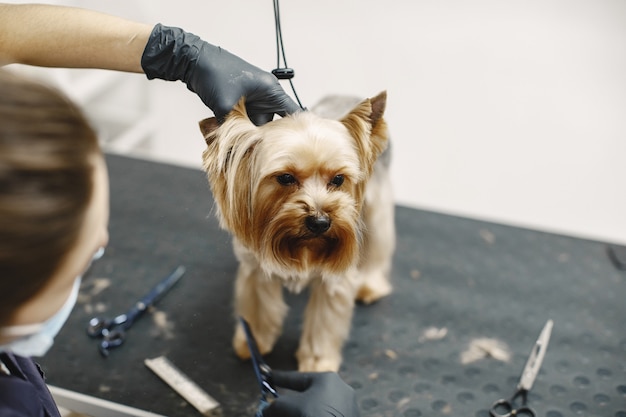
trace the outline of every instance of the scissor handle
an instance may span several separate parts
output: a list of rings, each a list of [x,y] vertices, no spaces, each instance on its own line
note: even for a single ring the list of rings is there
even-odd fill
[[[259,402],[259,404],[257,410],[255,414],[255,417],[263,417],[263,410],[269,406],[269,401],[266,401],[268,400],[262,398]]]
[[[112,319],[108,319],[99,317],[95,317],[90,320],[86,330],[88,335],[93,338],[102,337],[110,331],[115,327],[125,322],[126,320],[126,314],[121,314]]]
[[[125,334],[123,330],[112,330],[105,335],[100,343],[99,348],[100,353],[104,357],[108,357],[109,353],[109,350],[116,348],[120,346],[124,343],[125,339]]]
[[[517,408],[512,404],[510,400],[500,399],[493,403],[489,411],[490,417],[535,417],[534,411],[529,407],[525,405]]]
[[[517,409],[516,410],[516,416],[525,417],[535,417],[535,413],[531,408],[527,406],[524,406]]]

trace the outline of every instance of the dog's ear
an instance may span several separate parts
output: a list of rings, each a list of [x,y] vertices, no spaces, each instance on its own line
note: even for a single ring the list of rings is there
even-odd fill
[[[243,96],[235,105],[225,118],[225,122],[229,120],[236,120],[240,122],[244,122],[244,125],[251,127],[256,127],[249,118],[245,106],[245,99]],[[199,127],[208,146],[214,141],[215,137],[214,133],[221,125],[215,116],[203,120],[199,122]]]
[[[355,140],[360,153],[363,159],[364,167],[373,168],[373,164],[378,157],[387,146],[388,138],[387,126],[384,120],[383,115],[385,110],[387,94],[384,91],[372,98],[364,100],[359,104],[349,113],[341,121]]]
[[[199,122],[200,130],[208,146],[210,142],[209,138],[211,138],[211,134],[219,127],[219,122],[218,124],[217,118],[213,117],[211,118],[207,118]]]
[[[356,128],[355,123],[363,122],[368,123],[371,130],[375,130],[379,123],[379,122],[383,121],[383,116],[386,106],[387,93],[384,91],[372,98],[366,99],[359,104],[347,115],[343,118],[342,122],[349,128]]]
[[[387,93],[385,90],[376,96],[370,99],[371,107],[371,111],[370,120],[373,130],[378,123],[382,118],[386,107]]]

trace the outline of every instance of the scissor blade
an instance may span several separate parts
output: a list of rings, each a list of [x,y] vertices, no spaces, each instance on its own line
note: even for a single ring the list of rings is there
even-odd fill
[[[244,330],[247,342],[252,358],[255,363],[260,356],[260,352],[257,346],[256,341],[252,333],[248,323],[243,317],[239,317],[240,322]]]
[[[133,306],[126,314],[125,312],[126,318],[122,324],[124,329],[128,329],[147,309],[163,297],[174,285],[182,276],[186,270],[182,265],[177,267],[174,271],[160,282],[143,297],[133,305]]]
[[[180,265],[170,274],[160,282],[145,295],[135,304],[135,308],[142,310],[146,309],[161,299],[178,281],[182,277],[185,272],[185,266]]]
[[[553,326],[553,320],[548,320],[541,332],[532,350],[521,376],[518,388],[526,391],[530,390],[538,374],[546,353]]]
[[[186,271],[185,267],[181,265],[177,267],[174,271],[159,283],[141,300],[146,306],[150,306],[159,300],[168,290],[172,288],[175,283],[179,280]]]
[[[270,385],[267,379],[262,372],[268,372],[270,368],[263,360],[249,325],[243,317],[239,317],[239,320],[243,328],[252,359],[254,371],[262,393],[262,398],[265,399],[265,395],[269,392],[275,396],[277,396],[276,390]]]

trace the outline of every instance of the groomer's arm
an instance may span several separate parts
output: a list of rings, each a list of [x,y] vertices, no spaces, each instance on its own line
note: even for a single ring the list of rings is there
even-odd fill
[[[143,73],[150,79],[159,79],[184,82],[189,90],[194,91],[215,114],[219,120],[223,120],[240,98],[245,97],[245,105],[251,120],[258,125],[271,121],[275,114],[282,116],[299,111],[300,107],[285,93],[275,76],[258,68],[218,46],[212,45],[193,34],[176,27],[170,27],[158,24],[154,27],[93,11],[70,7],[43,5],[17,5],[0,3],[0,63],[18,63],[38,66],[76,68],[94,68]]]
[[[142,73],[141,58],[153,26],[134,22],[102,13],[78,8],[36,4],[0,4],[0,63],[17,63],[48,67],[97,68]]]

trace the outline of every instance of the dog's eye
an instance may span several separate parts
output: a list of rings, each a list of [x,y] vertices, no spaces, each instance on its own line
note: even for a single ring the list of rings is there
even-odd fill
[[[341,175],[337,175],[330,181],[330,185],[337,187],[341,186],[344,182],[344,176],[340,174]]]
[[[291,174],[281,174],[276,177],[279,184],[286,186],[295,184],[297,182],[296,181],[295,177]]]

